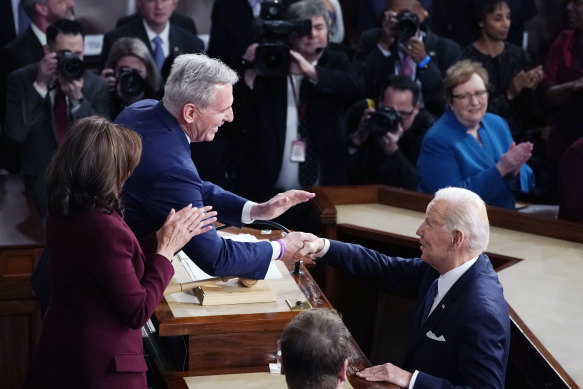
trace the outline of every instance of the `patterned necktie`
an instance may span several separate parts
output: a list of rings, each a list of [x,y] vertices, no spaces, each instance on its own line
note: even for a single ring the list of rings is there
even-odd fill
[[[162,69],[163,64],[165,59],[162,47],[162,38],[159,36],[153,37],[153,41],[155,45],[154,52],[154,58],[159,69]]]
[[[57,86],[54,100],[53,105],[53,113],[56,133],[57,139],[58,144],[61,144],[66,134],[68,125],[68,113],[66,97],[62,92],[59,86]]]
[[[307,121],[308,95],[309,82],[306,76],[301,82],[298,112],[299,125],[298,130],[301,139],[306,142],[305,161],[300,163],[299,168],[299,183],[305,188],[312,186],[315,182],[317,177],[317,160],[316,155],[311,138],[311,132]]]
[[[425,322],[429,314],[431,308],[434,302],[435,298],[437,294],[438,286],[438,278],[436,278],[431,285],[427,292],[424,302],[424,309],[423,313],[422,322],[423,324]]]
[[[408,78],[412,79],[414,74],[414,68],[415,64],[411,57],[403,52],[404,56],[401,62],[401,75],[402,75]]]

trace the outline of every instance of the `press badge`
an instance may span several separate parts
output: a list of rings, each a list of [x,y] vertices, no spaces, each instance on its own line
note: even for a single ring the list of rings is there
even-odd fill
[[[305,162],[306,150],[306,142],[302,140],[297,140],[292,142],[291,152],[290,159],[293,162]]]

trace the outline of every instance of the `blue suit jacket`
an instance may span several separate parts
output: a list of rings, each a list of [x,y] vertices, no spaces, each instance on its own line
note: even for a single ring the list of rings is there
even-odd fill
[[[363,279],[382,290],[398,292],[416,296],[416,308],[410,345],[404,368],[410,371],[419,370],[414,388],[447,388],[452,387],[503,388],[509,352],[510,326],[508,310],[498,278],[485,254],[480,255],[475,264],[463,274],[447,293],[424,323],[422,319],[425,295],[431,284],[439,275],[434,269],[419,259],[406,259],[388,256],[358,245],[332,241],[329,252],[317,262],[326,263]],[[442,336],[445,341],[434,340],[426,336],[430,330],[438,338]]]
[[[501,155],[507,151],[513,141],[508,125],[500,116],[487,112],[482,119],[478,131],[482,144],[478,143],[474,137],[466,133],[467,129],[459,121],[452,112],[447,110],[426,134],[422,142],[421,150],[417,163],[419,178],[419,191],[432,194],[442,188],[450,186],[466,188],[476,193],[488,204],[511,209],[515,207],[514,191],[529,192],[534,186],[534,177],[532,169],[526,164],[521,167],[519,175],[514,179],[502,177],[495,166]]]
[[[178,210],[191,203],[195,206],[212,205],[221,221],[231,225],[240,226],[243,206],[247,200],[206,181],[202,181],[191,158],[188,139],[176,120],[161,103],[154,100],[144,100],[127,107],[114,121],[141,134],[143,150],[140,163],[126,183],[123,192],[125,211],[125,220],[139,239],[160,228],[172,208]],[[273,252],[271,245],[267,242],[253,243],[240,243],[220,238],[213,226],[213,230],[194,237],[182,250],[206,272],[212,275],[223,276],[235,275],[258,279],[264,278]]]

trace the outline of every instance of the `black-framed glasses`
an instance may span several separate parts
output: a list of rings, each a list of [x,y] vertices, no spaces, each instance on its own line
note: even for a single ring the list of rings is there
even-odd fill
[[[479,90],[472,93],[457,94],[453,94],[452,97],[464,103],[468,103],[470,102],[472,98],[474,98],[479,101],[484,101],[488,96],[488,90],[484,89],[485,90]]]
[[[395,111],[401,120],[405,120],[411,117],[415,109],[416,108],[413,108],[409,111],[400,111],[396,110],[392,107],[388,105],[384,105],[382,103],[380,108],[389,108]]]

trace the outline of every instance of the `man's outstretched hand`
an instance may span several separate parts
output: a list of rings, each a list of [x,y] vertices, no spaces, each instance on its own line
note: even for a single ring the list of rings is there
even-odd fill
[[[281,215],[293,206],[307,201],[316,195],[313,193],[301,190],[290,190],[279,194],[278,194],[266,202],[254,205],[251,209],[250,216],[252,220],[271,220]]]

